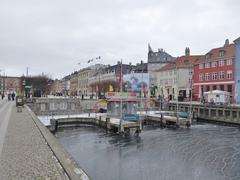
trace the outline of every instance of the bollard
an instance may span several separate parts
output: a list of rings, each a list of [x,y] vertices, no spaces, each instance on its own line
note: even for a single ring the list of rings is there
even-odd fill
[[[22,106],[17,106],[17,112],[22,112]]]

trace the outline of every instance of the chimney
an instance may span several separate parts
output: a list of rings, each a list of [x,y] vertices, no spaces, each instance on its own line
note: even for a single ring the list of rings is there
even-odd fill
[[[226,39],[225,42],[224,47],[229,45],[229,39]]]
[[[187,47],[185,49],[185,56],[190,56],[190,49],[191,48]]]

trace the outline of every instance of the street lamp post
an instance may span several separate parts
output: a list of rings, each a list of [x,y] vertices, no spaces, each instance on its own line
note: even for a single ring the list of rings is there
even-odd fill
[[[193,92],[193,80],[191,77],[191,90],[190,103],[190,107],[189,118],[190,126],[192,123],[192,106]]]
[[[143,104],[143,92],[144,94],[143,87],[144,89],[143,84],[143,71],[144,65],[145,64],[141,63],[142,67],[141,72],[141,82],[142,80],[141,85],[141,102],[140,117],[140,123],[139,121],[140,125],[140,130],[142,130],[142,118],[141,120],[142,116]],[[143,62],[142,60],[141,62]]]
[[[26,85],[26,81],[24,77],[22,84],[23,86],[23,96],[26,97],[25,87]]]
[[[2,80],[1,84],[2,82],[2,85],[1,85],[3,96],[5,93],[5,77],[6,79],[5,75],[5,71],[1,69],[0,68],[0,72],[3,72],[2,76],[1,74]]]

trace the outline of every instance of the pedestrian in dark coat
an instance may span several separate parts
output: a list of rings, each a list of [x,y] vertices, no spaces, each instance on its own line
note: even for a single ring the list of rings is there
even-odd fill
[[[14,101],[15,97],[15,93],[13,91],[12,96],[12,101]]]

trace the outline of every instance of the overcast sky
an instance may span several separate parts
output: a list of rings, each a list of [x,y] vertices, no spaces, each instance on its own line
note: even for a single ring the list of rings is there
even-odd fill
[[[180,56],[184,54],[185,47],[190,47],[191,54],[204,54],[212,48],[223,45],[226,38],[232,41],[240,36],[240,20],[239,16],[240,6],[240,0],[0,0],[0,69],[4,70],[7,75],[15,76],[19,76],[26,73],[26,67],[29,67],[29,74],[34,75],[44,73],[48,74],[53,78],[60,78],[82,67],[87,67],[87,60],[100,56],[103,58],[95,63],[113,64],[122,58],[124,63],[135,63],[141,60],[147,61],[147,46],[149,41],[154,51],[161,47],[174,56]],[[82,65],[77,65],[80,61]]]

